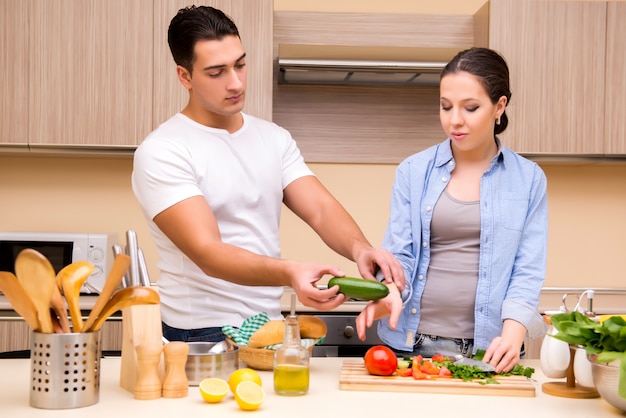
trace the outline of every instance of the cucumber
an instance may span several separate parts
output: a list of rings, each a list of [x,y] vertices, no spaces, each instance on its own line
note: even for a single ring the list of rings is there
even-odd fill
[[[387,286],[377,281],[363,279],[359,278],[343,277],[333,277],[328,282],[328,288],[339,285],[339,292],[352,299],[363,300],[377,300],[386,297],[389,293]]]

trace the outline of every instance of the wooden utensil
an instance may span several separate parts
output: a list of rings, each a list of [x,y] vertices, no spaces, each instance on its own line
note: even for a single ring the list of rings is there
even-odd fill
[[[83,322],[79,302],[80,290],[82,286],[94,270],[94,266],[90,263],[86,261],[77,261],[61,269],[57,275],[57,285],[60,286],[67,302],[70,314],[73,330],[75,332],[81,332],[83,328]]]
[[[107,302],[94,322],[89,326],[85,325],[85,332],[93,332],[99,330],[107,318],[112,314],[123,308],[134,305],[141,305],[158,304],[160,300],[158,293],[154,290],[150,288],[142,286],[124,288],[116,292]]]
[[[370,375],[365,368],[363,360],[344,360],[339,378],[339,390],[355,391],[398,392],[425,393],[477,395],[486,396],[490,395],[501,396],[536,397],[534,383],[524,376],[493,376],[497,383],[480,384],[474,381],[465,381],[461,379],[445,378],[438,378],[422,380],[416,380],[411,377],[391,376],[378,376]]]
[[[0,272],[0,288],[15,311],[24,318],[26,322],[33,331],[40,331],[40,325],[37,313],[37,309],[30,297],[26,292],[14,274],[10,272]]]
[[[115,258],[112,266],[103,288],[83,327],[84,331],[92,328],[94,323],[100,314],[102,310],[115,291],[119,286],[130,264],[130,256],[123,254],[118,254]]]
[[[67,308],[64,300],[56,284],[56,280],[55,279],[51,297],[50,306],[58,318],[61,329],[63,333],[71,333],[71,330],[67,312]],[[52,276],[54,279],[54,270],[52,270]]]
[[[30,296],[36,308],[40,324],[41,333],[53,333],[54,331],[51,320],[50,311],[52,297],[56,284],[54,270],[45,256],[35,250],[27,248],[21,251],[18,255],[15,262],[15,269],[17,278],[27,294]],[[52,275],[50,275],[50,268],[52,268]]]

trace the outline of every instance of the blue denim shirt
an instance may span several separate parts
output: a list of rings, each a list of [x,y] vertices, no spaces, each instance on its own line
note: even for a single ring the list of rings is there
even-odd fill
[[[503,319],[512,319],[524,325],[531,339],[545,334],[546,327],[537,309],[540,291],[545,278],[547,241],[547,183],[545,175],[539,166],[508,149],[497,140],[499,151],[482,177],[480,184],[480,213],[481,223],[478,280],[474,311],[475,316],[474,349],[486,349],[494,338],[501,335]],[[402,295],[405,305],[395,331],[389,327],[388,317],[378,322],[378,335],[385,343],[398,350],[412,351],[420,318],[420,302],[430,261],[430,238],[433,209],[449,180],[455,164],[449,139],[441,143],[407,158],[398,166],[391,199],[390,216],[383,244],[402,264],[407,280],[407,287]]]

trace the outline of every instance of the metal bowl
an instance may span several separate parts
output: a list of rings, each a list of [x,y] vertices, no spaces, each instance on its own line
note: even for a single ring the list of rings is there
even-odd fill
[[[595,355],[590,355],[588,356],[590,363],[591,361],[593,379],[597,390],[603,399],[616,408],[620,409],[622,411],[626,411],[626,399],[622,398],[618,393],[619,372],[620,360],[616,360],[610,363],[598,363]]]
[[[230,346],[228,351],[220,353],[209,353],[209,350],[218,343],[210,342],[188,342],[189,350],[185,367],[186,373],[190,386],[198,386],[203,379],[211,377],[218,377],[227,380],[231,373],[239,368],[239,348],[234,346]]]

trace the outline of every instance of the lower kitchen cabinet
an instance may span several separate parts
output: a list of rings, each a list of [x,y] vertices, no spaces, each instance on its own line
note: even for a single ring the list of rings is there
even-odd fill
[[[21,357],[28,357],[31,343],[31,330],[25,321],[13,311],[4,311],[0,313],[0,358]],[[103,353],[107,353],[117,354],[121,353],[122,341],[122,321],[121,312],[110,317],[104,324],[102,328],[102,349]]]

